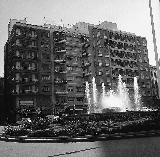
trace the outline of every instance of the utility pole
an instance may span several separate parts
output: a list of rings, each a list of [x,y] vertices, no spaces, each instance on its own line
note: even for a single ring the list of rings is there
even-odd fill
[[[154,26],[153,15],[151,3],[151,0],[149,0],[149,7],[150,11],[151,23],[152,28],[153,42],[154,46],[155,58],[156,63],[157,75],[158,87],[159,95],[159,99],[160,97],[160,73],[159,66],[158,55],[156,41],[155,29]]]

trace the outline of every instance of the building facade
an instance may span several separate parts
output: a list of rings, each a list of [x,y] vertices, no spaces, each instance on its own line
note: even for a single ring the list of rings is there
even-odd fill
[[[63,111],[68,108],[78,113],[86,113],[88,107],[86,102],[85,91],[85,82],[87,81],[91,84],[92,77],[96,77],[97,88],[100,92],[102,83],[104,83],[107,91],[111,89],[117,89],[118,75],[120,74],[128,89],[132,99],[133,98],[132,94],[134,91],[134,82],[133,84],[134,77],[137,77],[141,95],[145,98],[154,94],[151,91],[149,63],[147,46],[147,42],[145,38],[134,35],[134,34],[122,32],[117,30],[117,25],[112,23],[110,27],[104,25],[109,23],[103,22],[102,25],[95,26],[83,23],[76,24],[73,28],[68,28],[49,25],[45,27],[27,24],[23,22],[15,22],[12,25],[10,20],[9,35],[7,43],[6,41],[4,58],[5,64],[4,68],[5,86],[5,97],[7,112],[11,112],[13,116],[17,109],[30,108],[34,108],[42,111],[46,114],[58,113]]]
[[[158,89],[157,73],[157,70],[155,66],[151,66],[150,64],[150,68],[151,82],[151,88],[152,96],[158,99],[159,98]]]
[[[122,81],[126,83],[126,87],[128,88],[131,100],[133,99],[134,87],[134,77],[138,77],[138,84],[140,88],[140,93],[142,96],[142,102],[145,97],[152,96],[150,89],[151,85],[150,82],[150,78],[149,61],[148,56],[147,43],[146,38],[140,37],[133,34],[119,31],[115,31],[107,29],[102,29],[95,27],[89,27],[90,41],[91,46],[90,47],[90,57],[91,63],[89,68],[88,68],[91,74],[90,76],[96,78],[96,82],[98,90],[101,90],[101,85],[103,81],[107,90],[111,89],[116,90],[118,81],[119,73],[122,77]]]
[[[12,112],[10,113],[14,118],[14,113],[16,113],[16,110],[27,108],[34,108],[42,111],[46,114],[58,113],[63,111],[68,107],[72,110],[79,112],[86,112],[87,108],[85,104],[85,91],[83,75],[83,69],[81,60],[82,56],[82,50],[85,43],[83,39],[86,36],[74,33],[71,31],[62,29],[62,27],[55,27],[51,28],[33,25],[28,24],[14,21],[14,24],[10,30],[10,34],[5,46],[5,53],[4,58],[5,64],[4,68],[5,74],[5,95],[7,112]]]

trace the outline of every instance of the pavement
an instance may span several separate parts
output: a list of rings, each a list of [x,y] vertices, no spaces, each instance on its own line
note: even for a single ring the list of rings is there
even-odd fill
[[[10,142],[0,141],[0,157],[159,157],[160,151],[160,137],[145,137],[141,138],[135,138],[111,140],[106,141],[84,142],[80,142],[60,143],[26,143]],[[4,128],[3,126],[0,126],[0,134]]]
[[[0,135],[1,135],[4,129],[4,126],[0,126]]]
[[[143,138],[124,139],[118,140],[103,141],[89,142],[81,142],[61,143],[22,143],[10,142],[0,141],[0,157],[159,157],[160,151],[160,137],[147,137]]]

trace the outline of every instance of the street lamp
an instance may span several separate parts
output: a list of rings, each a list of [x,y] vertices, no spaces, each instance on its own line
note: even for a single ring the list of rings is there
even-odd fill
[[[153,16],[151,2],[151,0],[149,0],[149,7],[150,11],[151,23],[152,28],[153,40],[154,47],[155,57],[156,64],[157,74],[157,79],[158,85],[159,97],[160,99],[160,72],[159,67],[160,65],[159,64],[158,55],[156,42],[156,38],[154,25]],[[160,0],[159,1],[160,3]]]

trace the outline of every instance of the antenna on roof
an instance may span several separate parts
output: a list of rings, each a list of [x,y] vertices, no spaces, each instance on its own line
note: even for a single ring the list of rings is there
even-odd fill
[[[46,17],[43,17],[43,23],[45,26],[46,22]]]

